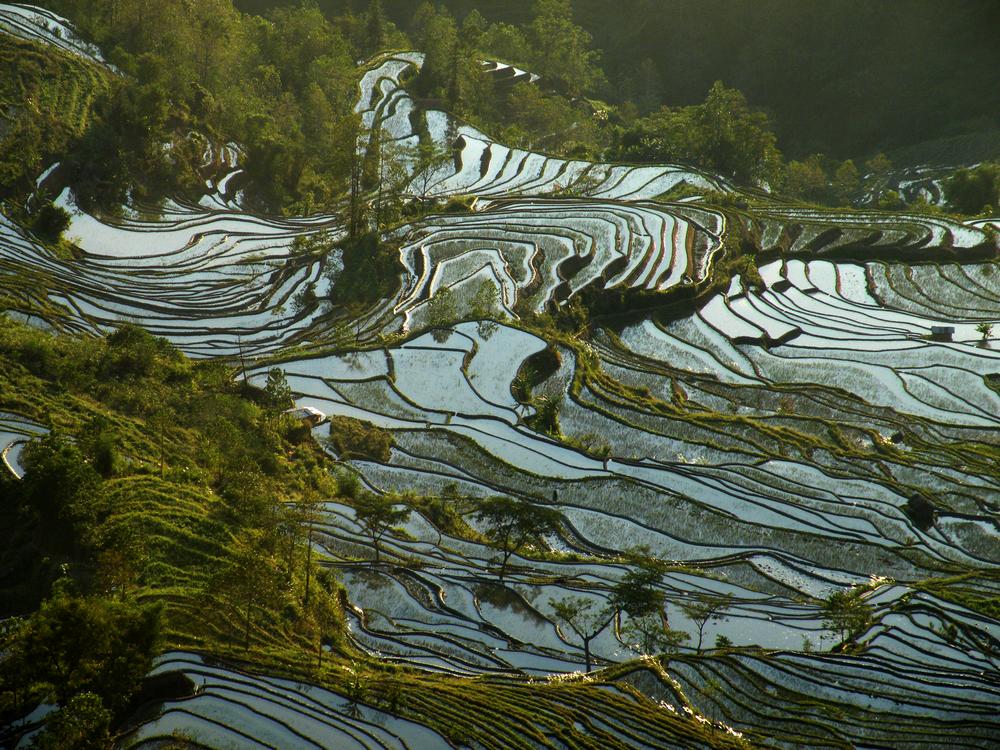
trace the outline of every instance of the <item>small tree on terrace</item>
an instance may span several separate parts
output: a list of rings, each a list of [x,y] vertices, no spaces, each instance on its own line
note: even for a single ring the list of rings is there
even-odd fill
[[[355,515],[358,522],[372,541],[375,553],[375,563],[380,562],[380,549],[382,540],[387,532],[396,525],[403,523],[408,519],[411,513],[411,509],[407,507],[398,508],[399,499],[391,495],[377,495],[373,493],[363,493],[354,500]]]
[[[503,578],[506,572],[510,557],[530,544],[535,543],[543,536],[558,532],[564,519],[560,511],[550,508],[540,507],[525,501],[501,496],[487,499],[481,503],[475,515],[476,520],[486,525],[485,532],[493,546],[500,550],[503,555],[498,577]]]
[[[435,142],[431,141],[410,149],[405,155],[413,162],[413,176],[408,186],[410,191],[422,201],[428,201],[429,193],[439,176],[439,172],[453,157],[453,152]]]
[[[590,648],[591,641],[605,629],[615,616],[617,610],[612,606],[602,606],[593,599],[573,596],[569,596],[561,599],[550,599],[549,604],[553,609],[553,613],[556,619],[565,625],[580,638],[584,651],[586,667],[586,671],[590,673],[592,666],[592,660]]]
[[[732,596],[728,594],[724,595],[708,594],[697,594],[692,601],[682,606],[682,610],[688,618],[694,622],[698,635],[696,650],[701,654],[705,627],[709,622],[722,617],[722,613],[732,605]]]
[[[981,344],[985,345],[992,333],[993,325],[987,322],[982,322],[976,325],[976,330],[981,336]]]
[[[284,371],[281,368],[276,367],[269,369],[266,380],[265,389],[269,401],[274,408],[283,410],[289,408],[293,403],[292,391],[289,385]]]
[[[618,612],[626,614],[628,619],[621,629],[627,645],[635,650],[648,654],[675,650],[689,636],[685,632],[672,630],[668,626],[664,609],[665,595],[657,586],[665,570],[663,563],[653,558],[645,557],[639,561],[637,567],[627,573],[613,591],[611,602]]]
[[[838,633],[842,642],[854,637],[869,627],[872,622],[873,614],[873,609],[863,598],[864,590],[859,588],[835,591],[825,600],[822,609],[824,617],[824,626]]]

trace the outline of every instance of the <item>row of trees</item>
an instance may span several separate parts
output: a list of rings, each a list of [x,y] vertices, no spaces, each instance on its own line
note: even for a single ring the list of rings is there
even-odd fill
[[[502,22],[489,23],[474,9],[459,24],[443,6],[436,9],[428,2],[418,7],[409,27],[411,40],[427,52],[427,62],[411,87],[416,96],[442,100],[455,112],[474,121],[507,143],[577,156],[643,162],[678,162],[696,165],[745,185],[760,185],[803,200],[830,205],[850,205],[862,199],[862,173],[852,160],[838,161],[817,154],[785,164],[770,116],[751,107],[741,92],[718,81],[710,88],[703,103],[671,108],[661,106],[654,92],[658,75],[651,61],[645,60],[634,74],[636,103],[628,99],[610,107],[593,99],[610,92],[589,32],[573,22],[573,9],[568,0],[544,0],[536,4],[533,18],[521,28]],[[522,83],[512,87],[496,83],[481,72],[480,60],[495,59],[514,63],[542,77],[537,84]],[[873,185],[886,177],[892,166],[881,153],[866,164]],[[885,207],[898,207],[891,197]]]
[[[692,638],[691,634],[670,627],[666,612],[667,599],[661,583],[669,567],[640,547],[627,555],[628,571],[609,592],[595,592],[593,596],[572,595],[550,599],[548,603],[557,622],[580,641],[588,673],[594,665],[590,645],[612,622],[619,621],[619,635],[629,647],[642,654],[671,653]],[[500,554],[495,571],[501,581],[508,575],[512,556],[543,547],[545,538],[562,532],[566,520],[558,509],[510,497],[496,496],[475,502],[473,516],[483,536]],[[376,565],[381,561],[383,539],[398,525],[407,522],[412,510],[404,496],[380,495],[358,491],[353,501],[357,521],[373,544]],[[834,632],[842,646],[860,635],[874,622],[874,610],[865,600],[866,588],[833,591],[821,606],[824,626]],[[733,604],[732,595],[696,592],[680,603],[680,610],[694,628],[696,653],[702,653],[705,647],[705,630],[711,622],[722,619]],[[730,646],[729,639],[720,635],[715,642],[716,649]],[[449,501],[456,503],[460,500],[453,492]]]
[[[675,651],[690,636],[685,632],[669,628],[666,614],[666,598],[660,584],[668,567],[648,554],[648,550],[639,550],[628,557],[632,564],[620,582],[612,588],[609,596],[568,596],[550,600],[549,605],[556,620],[579,640],[584,653],[587,672],[593,667],[591,644],[615,619],[627,615],[620,632],[630,647],[643,654]],[[554,508],[510,497],[498,496],[477,501],[473,516],[487,542],[500,553],[495,572],[502,581],[508,574],[512,556],[543,547],[545,538],[561,533],[565,523],[564,515]],[[412,512],[405,497],[361,492],[352,500],[357,521],[372,543],[376,565],[381,561],[382,542],[395,526],[406,522]],[[709,622],[721,618],[733,601],[728,595],[699,594],[680,605],[684,615],[694,624],[697,635],[696,652],[702,653],[705,628]]]

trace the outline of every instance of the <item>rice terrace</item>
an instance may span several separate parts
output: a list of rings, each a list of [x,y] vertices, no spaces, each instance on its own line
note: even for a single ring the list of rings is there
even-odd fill
[[[56,0],[0,8],[0,748],[1000,748],[1000,92],[1000,10],[993,1],[543,0],[528,2]]]

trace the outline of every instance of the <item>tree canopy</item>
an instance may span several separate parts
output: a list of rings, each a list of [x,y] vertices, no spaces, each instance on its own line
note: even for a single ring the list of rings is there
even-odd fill
[[[492,497],[481,502],[475,514],[476,520],[483,525],[485,534],[493,545],[500,550],[502,556],[499,572],[501,578],[505,575],[511,556],[531,544],[537,544],[542,537],[559,532],[563,519],[562,514],[556,509],[543,507],[527,501],[508,497]]]

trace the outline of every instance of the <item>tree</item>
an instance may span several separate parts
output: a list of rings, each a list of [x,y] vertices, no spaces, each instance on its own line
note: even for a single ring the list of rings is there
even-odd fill
[[[365,20],[365,54],[372,55],[384,47],[386,38],[385,31],[386,20],[381,0],[371,0],[368,9]]]
[[[335,416],[330,418],[328,443],[342,460],[357,458],[385,463],[389,462],[394,441],[390,432],[366,421],[344,416]]]
[[[159,458],[159,474],[161,479],[165,476],[166,450],[165,438],[167,429],[176,423],[176,416],[170,407],[162,404],[148,419],[147,423],[155,433],[158,448]]]
[[[960,169],[944,182],[944,192],[948,206],[952,210],[969,216],[983,212],[992,212],[1000,208],[1000,163],[987,162],[972,169]]]
[[[872,177],[881,178],[887,177],[891,171],[893,166],[891,160],[882,152],[878,152],[877,154],[865,162],[866,169]]]
[[[731,606],[732,598],[730,594],[723,595],[698,593],[694,595],[693,600],[681,606],[682,610],[686,616],[694,622],[698,633],[698,639],[696,647],[697,653],[701,654],[705,627],[708,622],[720,618],[723,612]]]
[[[112,715],[99,696],[91,692],[82,692],[73,696],[66,705],[48,717],[45,727],[33,740],[32,747],[42,750],[94,750],[111,747],[110,727]]]
[[[114,712],[125,708],[131,695],[149,670],[160,639],[160,608],[96,597],[84,597],[74,593],[70,579],[63,578],[55,583],[52,594],[35,613],[5,639],[5,658],[0,663],[1,681],[6,691],[11,683],[11,669],[17,673],[13,683],[33,685],[51,693],[60,706],[67,707],[74,695],[90,692],[96,695],[107,709]]]
[[[502,559],[499,571],[499,578],[504,578],[511,555],[520,551],[530,544],[535,544],[545,535],[558,533],[564,520],[562,515],[557,509],[542,507],[526,501],[500,496],[482,500],[475,514],[476,521],[485,525],[484,532],[493,546],[501,551]]]
[[[981,322],[976,326],[976,330],[981,336],[981,345],[985,346],[992,333],[993,328],[993,324],[986,322]]]
[[[133,516],[118,517],[113,516],[99,528],[95,534],[95,544],[99,550],[95,556],[96,570],[96,581],[109,596],[117,593],[119,600],[124,601],[130,590],[136,587],[139,583],[149,557],[148,550],[149,535],[144,532],[140,520]]]
[[[478,39],[478,45],[480,50],[487,55],[509,63],[520,62],[527,64],[532,55],[531,46],[525,34],[518,28],[506,23],[498,22],[490,25]]]
[[[630,569],[615,588],[612,595],[611,602],[618,610],[637,617],[658,612],[662,609],[665,597],[663,592],[657,587],[663,577],[664,567],[659,561],[650,558],[643,561],[635,568]]]
[[[286,409],[293,404],[292,390],[289,385],[284,371],[281,368],[275,367],[268,371],[265,387],[265,391],[272,407],[282,410]]]
[[[374,215],[374,233],[379,236],[385,226],[394,222],[401,213],[406,189],[411,181],[409,158],[412,150],[402,147],[394,141],[384,139],[382,132],[378,131],[374,135],[372,142],[373,157],[376,161],[377,187],[373,201]]]
[[[83,433],[78,439],[78,444],[85,458],[96,471],[105,479],[109,478],[115,473],[118,462],[117,450],[120,438],[114,429],[110,420],[105,415],[97,415],[88,421]]]
[[[419,20],[422,24],[423,48],[425,58],[421,70],[414,83],[415,90],[420,96],[436,98],[445,98],[453,84],[456,49],[460,46],[456,21],[443,6],[432,15],[424,16]]]
[[[782,175],[782,157],[768,117],[762,112],[751,110],[743,94],[717,80],[709,91],[703,104],[674,109],[664,108],[635,122],[622,136],[618,156],[631,161],[674,161],[687,162],[721,174],[741,183],[775,186]]]
[[[455,292],[451,287],[443,286],[436,290],[431,297],[427,305],[427,321],[430,326],[437,327],[444,327],[455,322],[458,318],[458,310]]]
[[[70,214],[63,208],[56,205],[51,201],[45,201],[35,210],[31,220],[31,229],[42,239],[49,242],[58,242],[70,224]]]
[[[555,398],[543,394],[533,399],[532,403],[535,407],[535,414],[526,420],[532,428],[556,438],[560,437],[559,414],[562,403],[562,396]]]
[[[554,616],[580,638],[584,650],[586,670],[589,674],[592,667],[592,660],[590,648],[591,641],[605,629],[615,616],[616,612],[615,607],[603,606],[599,605],[594,599],[574,596],[569,596],[558,600],[553,598],[549,600],[549,604],[553,609]]]
[[[828,179],[821,155],[813,154],[801,162],[792,160],[787,166],[785,173],[785,191],[788,195],[805,200],[815,202],[822,202],[826,200],[828,192]]]
[[[847,590],[839,590],[832,593],[825,601],[822,607],[822,611],[824,618],[824,626],[839,633],[841,642],[854,637],[871,625],[873,616],[873,608],[864,599],[865,589],[854,587]]]
[[[425,0],[416,7],[409,24],[409,36],[418,49],[425,49],[426,45],[428,29],[437,12],[432,2]]]
[[[659,561],[644,555],[639,559],[637,567],[630,569],[612,592],[611,602],[618,612],[627,615],[627,620],[622,627],[622,635],[629,647],[641,653],[647,654],[674,651],[689,637],[687,633],[669,628],[664,607],[665,595],[658,587],[666,567]]]
[[[365,533],[371,540],[374,548],[376,564],[380,561],[380,550],[382,540],[387,532],[396,525],[403,523],[408,519],[411,513],[411,509],[407,507],[398,508],[399,498],[392,495],[379,495],[365,491],[354,500],[355,517]]]
[[[22,457],[25,473],[18,489],[25,513],[46,524],[45,540],[54,550],[82,550],[106,513],[106,500],[100,475],[85,459],[78,446],[57,431],[28,443]]]
[[[833,193],[839,206],[850,206],[860,190],[861,182],[859,171],[852,160],[848,159],[844,161],[837,167],[832,180]]]
[[[413,162],[412,177],[408,186],[410,191],[416,195],[421,201],[427,201],[429,197],[429,191],[437,178],[440,170],[452,157],[452,152],[434,141],[422,142],[411,150],[405,155]]]
[[[275,608],[283,601],[285,578],[275,555],[273,541],[264,531],[257,529],[242,529],[229,546],[229,556],[209,584],[209,593],[221,594],[236,615],[242,619],[244,651],[249,651],[254,614],[259,610]]]
[[[571,97],[575,97],[594,92],[607,83],[603,73],[598,66],[600,52],[590,49],[592,38],[588,32],[573,22],[571,0],[538,0],[533,20],[528,28],[528,33],[534,54],[531,62],[536,72],[545,78],[548,83]]]
[[[471,300],[470,311],[474,318],[481,320],[485,320],[497,314],[501,307],[500,290],[495,282],[488,278],[481,282]]]

